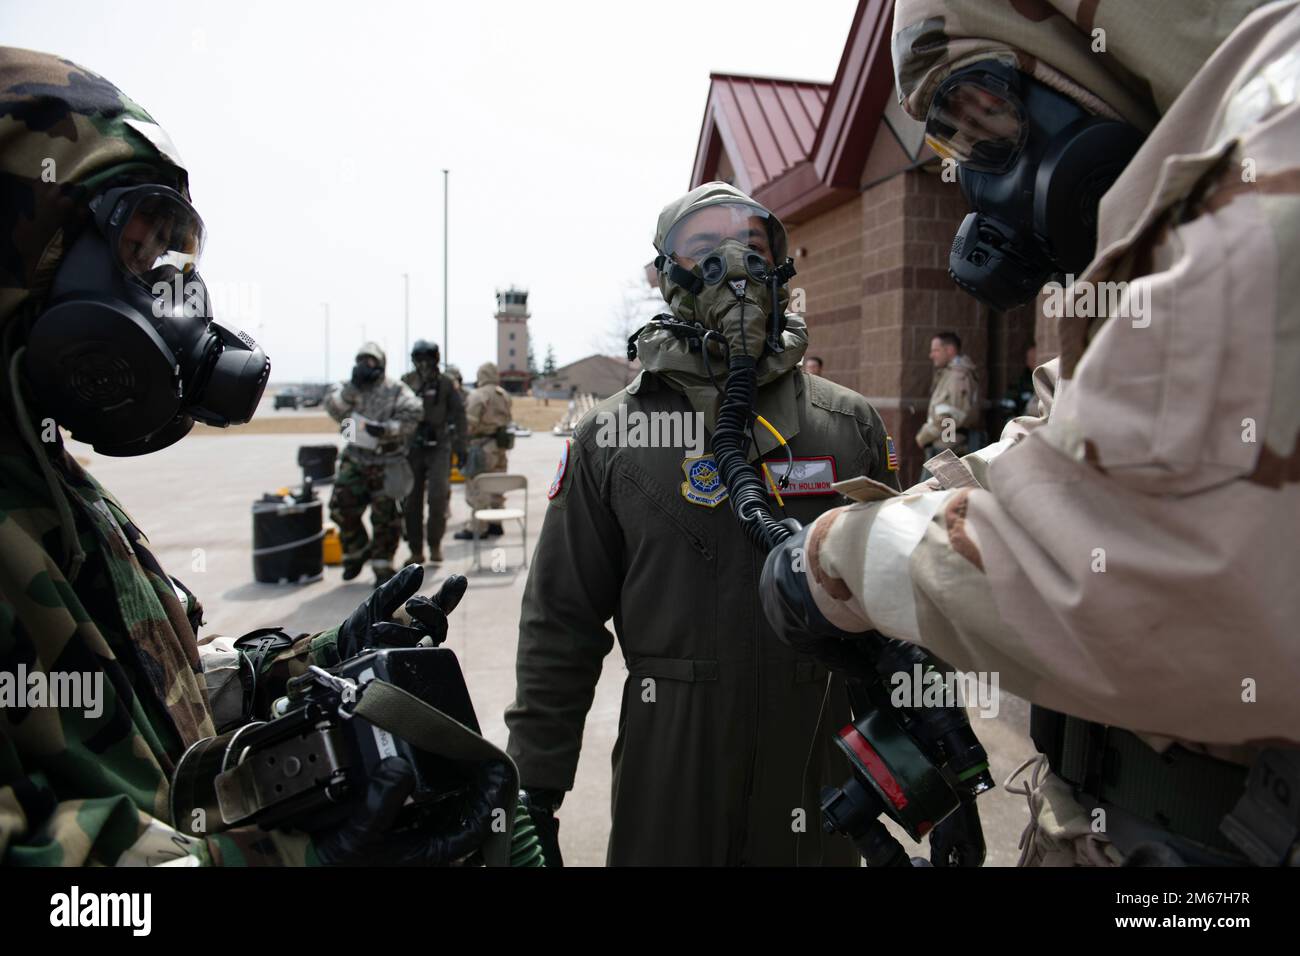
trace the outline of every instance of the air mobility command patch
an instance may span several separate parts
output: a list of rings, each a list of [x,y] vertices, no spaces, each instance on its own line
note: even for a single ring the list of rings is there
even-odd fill
[[[722,482],[718,467],[712,455],[687,458],[681,464],[686,479],[681,486],[681,494],[686,500],[697,505],[708,507],[715,507],[727,499],[728,493]]]
[[[548,490],[547,495],[548,499],[554,499],[561,489],[568,465],[571,440],[566,440],[557,469]]]
[[[885,440],[887,460],[887,469],[891,471],[899,471],[899,462],[894,442],[891,436],[887,434]]]

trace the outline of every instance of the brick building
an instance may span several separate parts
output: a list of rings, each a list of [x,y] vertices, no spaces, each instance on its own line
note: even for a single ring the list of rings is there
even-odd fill
[[[729,181],[774,211],[785,222],[798,274],[791,287],[802,289],[811,338],[808,353],[825,359],[824,375],[867,396],[879,410],[898,447],[905,485],[919,476],[922,455],[913,440],[926,414],[932,375],[928,352],[933,334],[949,329],[961,335],[965,351],[980,367],[986,400],[998,400],[1021,372],[1025,349],[1035,337],[1034,309],[996,314],[956,288],[947,274],[948,248],[968,207],[953,176],[945,177],[938,158],[924,143],[922,126],[898,108],[890,60],[893,0],[860,0],[833,83],[829,84],[713,73],[690,186],[713,180]],[[1055,338],[1039,333],[1039,362],[1055,354]],[[990,413],[989,430],[1000,428],[1000,418]]]

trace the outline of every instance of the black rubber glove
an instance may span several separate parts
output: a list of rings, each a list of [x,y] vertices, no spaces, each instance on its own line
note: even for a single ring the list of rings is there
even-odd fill
[[[460,575],[451,575],[444,582],[437,597],[430,599],[416,594],[423,582],[424,567],[413,564],[404,568],[372,593],[339,627],[337,639],[338,654],[341,660],[346,660],[368,649],[376,647],[413,647],[427,636],[437,645],[444,640],[447,632],[447,615],[458,603],[467,586],[467,579]],[[404,605],[411,618],[411,625],[401,624],[391,620],[393,614]]]
[[[388,757],[379,764],[364,796],[348,819],[336,829],[315,834],[311,840],[319,862],[328,866],[441,866],[461,860],[479,848],[491,825],[493,808],[504,805],[501,793],[513,776],[505,763],[495,762],[480,764],[474,785],[452,822],[395,828],[403,804],[415,787],[415,778],[410,764],[401,757]]]
[[[851,633],[841,630],[829,622],[815,604],[808,586],[808,561],[807,544],[808,528],[804,527],[768,553],[759,584],[760,601],[769,623],[781,641],[796,650],[811,656],[832,670],[851,676],[874,675],[872,640],[876,632]]]
[[[563,792],[538,789],[524,789],[520,796],[520,802],[527,811],[537,832],[538,840],[544,855],[545,867],[564,867],[558,840],[559,821],[555,814],[563,799]]]
[[[384,424],[376,422],[367,422],[363,429],[370,435],[377,438],[382,438],[386,436],[386,429]]]
[[[937,867],[981,867],[987,853],[978,808],[974,798],[963,796],[959,808],[937,824],[929,835],[930,847],[930,862]]]

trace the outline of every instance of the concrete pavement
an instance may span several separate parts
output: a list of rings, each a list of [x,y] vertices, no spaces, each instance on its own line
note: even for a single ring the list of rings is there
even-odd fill
[[[341,582],[339,568],[326,568],[323,581],[301,586],[260,585],[252,580],[251,506],[263,493],[301,481],[296,459],[298,446],[330,442],[328,433],[246,435],[234,430],[193,435],[173,447],[143,458],[117,459],[96,455],[89,447],[70,441],[72,452],[119,498],[150,540],[163,566],[198,595],[205,608],[205,634],[241,634],[262,626],[281,625],[292,633],[317,631],[342,621],[371,590],[369,569],[353,582]],[[472,543],[451,539],[467,516],[462,486],[453,486],[452,519],[443,546],[446,563],[426,570],[424,593],[432,593],[448,572],[469,574],[470,588],[452,616],[448,644],[460,658],[484,735],[501,746],[507,741],[503,712],[514,696],[514,668],[519,606],[526,577],[520,532],[510,525],[504,537],[485,541],[484,572],[470,572]],[[586,727],[575,787],[560,812],[562,850],[569,865],[603,865],[609,828],[610,754],[616,737],[625,666],[618,651],[607,657]],[[530,559],[547,505],[546,492],[558,462],[563,440],[541,432],[518,440],[510,455],[510,471],[528,476],[528,549]],[[971,712],[975,729],[988,750],[997,784],[1033,749],[1027,738],[1028,714],[1025,703],[1003,691],[999,716],[983,720]],[[1014,865],[1018,835],[1026,820],[1024,799],[999,788],[979,801],[989,848],[988,865]],[[320,412],[287,413],[309,422]],[[402,544],[395,558],[404,558],[407,549]],[[327,503],[329,486],[319,489]]]

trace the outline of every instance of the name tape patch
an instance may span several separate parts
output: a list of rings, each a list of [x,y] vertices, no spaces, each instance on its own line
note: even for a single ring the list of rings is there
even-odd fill
[[[792,465],[784,459],[766,461],[767,467],[783,498],[789,496],[831,495],[836,493],[832,486],[837,479],[835,461],[831,455],[821,457],[795,458]],[[789,482],[785,488],[780,488],[780,481],[788,472]],[[770,497],[774,495],[770,485],[767,490]]]

